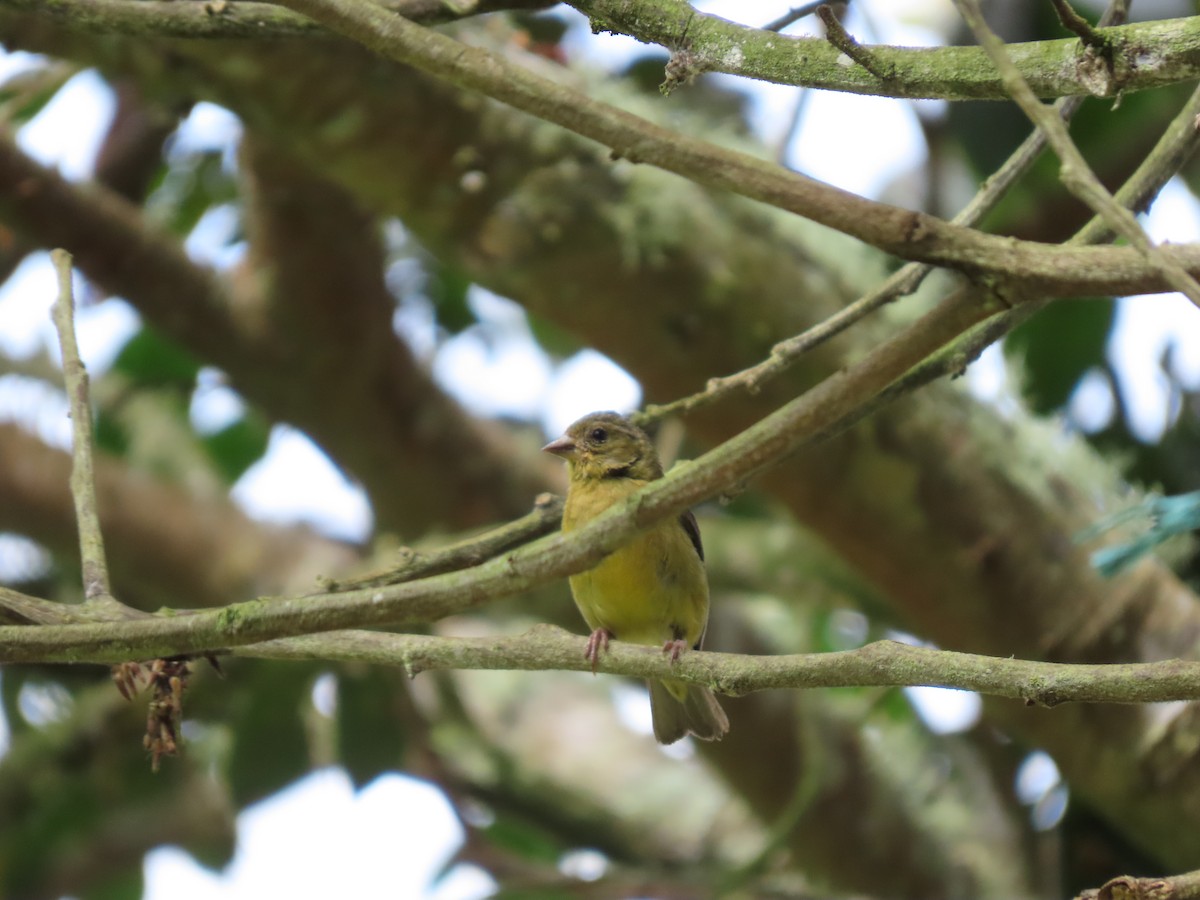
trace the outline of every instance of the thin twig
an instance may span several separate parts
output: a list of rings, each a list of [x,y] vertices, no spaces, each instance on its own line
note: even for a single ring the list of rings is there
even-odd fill
[[[69,606],[65,604],[30,596],[0,585],[0,622],[7,624],[34,624],[38,625],[57,624],[67,624],[81,620],[79,614],[84,607],[76,604]]]
[[[895,76],[894,66],[878,59],[874,53],[859,43],[847,32],[830,5],[824,2],[816,8],[817,15],[825,25],[827,39],[836,48],[876,77],[885,82],[892,80]]]
[[[1133,213],[1118,203],[1094,174],[1075,145],[1060,118],[1040,102],[1013,62],[1003,41],[990,29],[981,13],[977,0],[955,0],[960,12],[999,71],[1013,99],[1039,129],[1043,131],[1061,161],[1061,180],[1068,189],[1108,222],[1114,231],[1128,239],[1162,274],[1169,284],[1200,307],[1200,286],[1185,269],[1152,242],[1141,227]]]
[[[984,185],[952,221],[955,224],[973,226],[992,210],[1012,185],[1027,172],[1046,147],[1047,137],[1041,128],[1035,128],[1003,164],[986,181]],[[1128,0],[1112,0],[1099,19],[1097,27],[1111,27],[1123,24],[1128,19]],[[1054,103],[1054,110],[1062,123],[1070,123],[1086,98],[1080,96],[1061,97]],[[1080,243],[1098,243],[1101,241],[1084,241]],[[1139,205],[1133,205],[1129,208],[1138,209]]]
[[[1124,875],[1111,879],[1099,888],[1086,890],[1077,896],[1076,900],[1200,900],[1200,870],[1172,876],[1154,877],[1139,877]]]
[[[876,401],[882,405],[943,376],[961,374],[985,349],[1031,318],[1052,300],[1024,293],[1015,308],[969,331],[956,341],[920,364],[885,390]],[[1198,87],[1164,132],[1155,146],[1115,195],[1117,201],[1130,210],[1147,209],[1166,183],[1177,173],[1200,146],[1200,132],[1194,126],[1200,114],[1200,87]],[[1105,219],[1098,214],[1066,242],[1071,245],[1083,246],[1112,240],[1113,235]],[[1010,302],[1016,301],[1016,295],[1009,295]],[[965,290],[980,291],[980,287]]]
[[[380,11],[374,5],[340,0],[280,0],[280,4],[304,13],[393,60],[413,66],[460,87],[475,90],[610,147],[617,156],[677,173],[703,185],[723,189],[799,214],[900,257],[966,271],[976,276],[995,273],[1059,296],[1090,296],[1106,293],[1146,293],[1167,286],[1164,271],[1132,248],[1063,248],[979,232],[928,215],[869,200],[784,169],[769,161],[687,136],[591,98],[578,91],[509,62],[495,54]],[[1200,246],[1170,247],[1170,255],[1200,269]]]
[[[563,500],[553,494],[545,493],[536,498],[533,511],[518,519],[482,533],[428,553],[405,548],[401,552],[402,558],[399,564],[384,570],[341,579],[319,579],[323,593],[329,593],[399,584],[478,565],[500,554],[556,530],[561,521]]]
[[[812,14],[825,3],[825,0],[816,0],[816,2],[811,2],[795,8],[780,16],[774,20],[761,27],[763,31],[779,32],[786,28],[800,19]]]
[[[735,390],[744,389],[754,394],[765,383],[786,371],[804,354],[846,330],[867,316],[898,298],[913,293],[935,267],[922,263],[908,263],[890,276],[880,285],[838,312],[800,334],[776,344],[766,359],[733,375],[711,378],[701,392],[664,404],[649,405],[633,419],[643,425],[711,405]],[[992,210],[1012,186],[1036,161],[1046,146],[1046,135],[1039,129],[1034,129],[1011,155],[984,183],[975,195],[951,221],[955,225],[973,226]],[[1084,101],[1082,97],[1067,97],[1056,102],[1055,109],[1063,121],[1070,121]],[[1101,20],[1102,25],[1116,24],[1125,19],[1124,2],[1114,2],[1105,12]]]
[[[70,485],[75,508],[79,536],[85,600],[90,603],[111,599],[111,587],[97,508],[92,451],[93,439],[88,376],[77,346],[74,321],[75,311],[72,284],[72,256],[64,249],[55,249],[50,254],[58,280],[58,298],[52,308],[52,317],[58,334],[62,355],[63,376],[70,407],[73,438]]]
[[[1072,8],[1068,0],[1051,0],[1060,21],[1063,26],[1077,35],[1085,46],[1104,51],[1109,45],[1089,23]]]

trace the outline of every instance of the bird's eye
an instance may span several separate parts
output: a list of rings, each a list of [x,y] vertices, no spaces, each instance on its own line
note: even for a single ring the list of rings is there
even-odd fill
[[[607,439],[608,435],[606,429],[599,427],[592,429],[590,437],[595,443],[604,443]]]

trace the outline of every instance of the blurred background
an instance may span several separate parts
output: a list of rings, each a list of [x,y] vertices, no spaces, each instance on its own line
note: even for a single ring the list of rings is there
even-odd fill
[[[315,33],[189,38],[153,28],[62,18],[19,4],[0,4],[0,275],[0,584],[68,603],[81,595],[68,479],[70,431],[49,310],[56,291],[46,249],[63,245],[77,257],[80,342],[94,382],[101,512],[118,596],[141,608],[216,606],[264,594],[312,592],[318,576],[347,577],[394,563],[399,547],[433,548],[528,511],[537,493],[564,489],[562,465],[537,449],[585,411],[670,401],[749,364],[878,284],[899,262],[820,227],[622,160],[559,129]],[[124,702],[102,668],[8,667],[0,675],[0,896],[22,898],[431,897],[1062,897],[1122,873],[1161,874],[1200,866],[1194,705],[1038,709],[929,688],[767,693],[726,701],[733,731],[719,746],[656,746],[641,685],[575,673],[424,673],[346,665],[228,660],[222,680],[200,666],[185,702],[185,752],[153,773],[141,746],[145,702]],[[881,637],[1006,656],[1092,662],[1196,656],[1195,548],[1181,538],[1119,578],[1100,578],[1074,536],[1145,497],[1200,489],[1200,313],[1179,295],[1059,301],[985,354],[958,382],[934,386],[788,462],[740,495],[699,508],[715,602],[708,649],[768,653],[844,650]],[[1010,103],[889,100],[706,76],[664,98],[662,50],[591,29],[572,8],[487,14],[442,26],[456,37],[680,131],[759,154],[848,190],[950,218],[1030,131]],[[937,273],[920,290],[806,357],[783,378],[658,430],[666,458],[692,458],[864,353],[955,285]],[[1115,189],[1143,159],[1189,95],[1185,84],[1084,104],[1071,132],[1103,181]],[[983,223],[987,230],[1056,243],[1088,219],[1044,157]],[[853,2],[844,24],[860,41],[914,46],[971,43],[949,1]],[[428,626],[437,635],[512,634],[545,620],[583,632],[564,583]],[[1186,165],[1143,220],[1153,238],[1179,243],[1200,237],[1194,164]],[[992,23],[1010,42],[1064,37],[1049,3],[990,3]],[[789,11],[788,3],[704,3],[696,7],[758,27]],[[1192,3],[1134,3],[1134,19],[1190,15]],[[811,15],[785,33],[822,34]]]

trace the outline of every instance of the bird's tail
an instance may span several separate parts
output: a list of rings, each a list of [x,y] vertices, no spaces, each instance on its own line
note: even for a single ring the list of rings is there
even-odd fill
[[[729,731],[728,719],[712,692],[707,688],[678,681],[654,681],[649,682],[653,727],[656,739],[663,744],[670,744],[689,734],[701,740],[719,740]]]

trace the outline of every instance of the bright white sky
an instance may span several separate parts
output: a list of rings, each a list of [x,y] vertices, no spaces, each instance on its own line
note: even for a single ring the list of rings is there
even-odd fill
[[[345,775],[335,770],[318,773],[247,811],[240,819],[238,855],[225,873],[209,873],[175,848],[159,849],[146,860],[147,900],[190,900],[287,896],[419,897],[454,900],[486,896],[492,884],[483,872],[460,865],[437,885],[431,880],[462,837],[459,825],[437,791],[409,778],[387,775],[356,794]],[[478,413],[540,418],[548,435],[556,434],[580,414],[598,408],[630,409],[638,404],[641,392],[633,379],[599,354],[587,351],[554,369],[538,351],[520,312],[512,304],[478,290],[471,301],[492,330],[488,341],[468,330],[440,348],[432,360],[435,376],[467,406]],[[893,180],[919,163],[924,147],[911,107],[895,101],[816,92],[809,97],[802,128],[790,145],[789,163],[808,174],[868,196],[878,196]],[[274,431],[267,456],[236,485],[235,496],[253,515],[272,521],[308,521],[337,536],[360,539],[370,531],[370,510],[359,488],[347,481],[305,437],[284,426]],[[1161,432],[1170,415],[1158,362],[1167,344],[1175,344],[1178,370],[1190,386],[1200,384],[1200,313],[1181,296],[1124,301],[1111,347],[1139,433],[1149,439]],[[83,72],[19,136],[24,149],[73,178],[88,177],[97,144],[112,113],[111,98],[96,75]],[[48,260],[40,254],[27,260],[0,293],[0,352],[14,358],[57,352],[48,312],[56,288]],[[954,13],[946,0],[861,0],[853,5],[848,28],[863,40],[914,45],[937,43],[939,24]],[[60,446],[70,443],[63,397],[26,381],[0,380],[0,419],[18,419]],[[102,372],[137,325],[136,313],[114,298],[80,311],[78,327],[84,358],[94,372]],[[1200,240],[1200,217],[1188,192],[1175,184],[1166,191],[1147,220],[1154,238],[1178,242]],[[961,730],[978,716],[978,697],[963,693],[914,688],[909,694],[936,730]],[[220,109],[201,103],[183,129],[181,146],[232,148],[239,134],[237,120]],[[220,267],[241,251],[226,245],[234,220],[229,210],[215,210],[204,218],[187,245],[195,256]],[[191,409],[198,428],[217,429],[237,415],[242,401],[215,377],[205,377]],[[797,90],[760,84],[753,93],[756,124],[770,141],[779,140],[796,102]],[[1032,756],[1017,782],[1024,803],[1051,805],[1050,825],[1062,809],[1052,803],[1057,776],[1049,757]],[[629,38],[591,36],[582,28],[570,35],[571,49],[614,66],[647,49]],[[706,10],[756,23],[769,21],[794,5],[787,2],[725,2],[697,4]],[[971,371],[972,383],[983,396],[1000,396],[1005,378],[999,353],[989,353]],[[1095,385],[1084,385],[1072,405],[1073,419],[1095,427],[1111,414]],[[419,350],[433,350],[429,322],[407,311],[396,322]],[[638,731],[648,731],[641,696],[617,686],[625,718]],[[35,551],[0,535],[0,578],[6,563]],[[29,696],[30,713],[53,717],[55,699]],[[29,62],[19,55],[0,57],[0,79]],[[0,753],[6,745],[4,723],[0,720]]]

